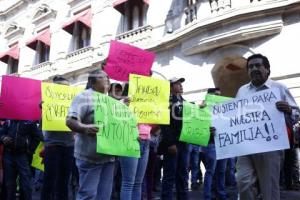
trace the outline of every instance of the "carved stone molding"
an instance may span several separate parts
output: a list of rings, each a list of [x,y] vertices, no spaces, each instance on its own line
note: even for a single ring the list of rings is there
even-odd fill
[[[11,39],[16,37],[18,36],[22,36],[25,30],[23,27],[18,26],[18,24],[14,22],[13,22],[9,24],[6,29],[4,33],[4,38],[8,40],[12,40]]]
[[[276,34],[282,30],[283,26],[283,21],[281,15],[277,15],[273,16],[264,17],[263,19],[259,18],[251,18],[243,21],[242,23],[238,21],[233,22],[228,24],[215,26],[207,29],[203,29],[198,35],[187,40],[182,43],[182,52],[186,55],[190,55],[213,49],[227,45],[261,37]]]
[[[45,4],[41,4],[36,10],[34,14],[32,19],[32,23],[36,26],[37,26],[43,22],[53,19],[56,17],[57,12],[49,7],[49,6]]]
[[[11,0],[11,2],[9,2],[8,6],[4,8],[0,9],[0,20],[6,21],[4,20],[6,20],[11,16],[12,16],[18,12],[28,4],[27,1],[23,0]]]

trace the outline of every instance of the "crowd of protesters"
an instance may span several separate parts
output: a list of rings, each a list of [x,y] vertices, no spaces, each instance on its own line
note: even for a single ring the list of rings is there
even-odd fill
[[[215,127],[210,127],[210,134],[209,143],[207,147],[180,142],[179,137],[182,129],[183,91],[182,85],[184,78],[170,78],[170,124],[166,125],[148,124],[138,124],[140,151],[140,158],[105,155],[96,152],[96,135],[100,128],[94,124],[93,91],[106,94],[128,105],[131,101],[128,97],[128,84],[110,83],[109,77],[100,68],[89,73],[86,89],[80,93],[74,98],[67,114],[66,123],[72,132],[41,131],[41,121],[12,120],[8,119],[1,121],[0,139],[1,143],[0,150],[0,175],[3,179],[1,187],[1,199],[13,200],[17,198],[27,200],[32,199],[32,193],[34,189],[41,190],[40,200],[65,200],[69,199],[86,200],[108,200],[112,199],[131,200],[154,199],[153,191],[159,194],[161,200],[169,200],[173,199],[184,200],[189,200],[189,189],[198,191],[203,184],[203,199],[208,200],[215,199],[224,200],[229,199],[227,192],[229,188],[233,188],[240,200],[280,200],[280,189],[300,190],[299,169],[299,110],[289,90],[283,85],[268,78],[271,70],[268,59],[260,54],[256,54],[249,57],[247,61],[247,71],[251,81],[238,90],[236,97],[242,97],[262,90],[276,88],[280,91],[280,100],[276,104],[276,108],[284,113],[288,135],[290,142],[290,149],[275,151],[219,160],[216,159],[216,148],[214,142]],[[40,141],[44,141],[44,149],[41,153],[45,167],[43,173],[31,167],[32,154]],[[56,76],[52,81],[57,84],[69,85],[69,81],[61,76]],[[219,88],[209,88],[207,93],[217,95],[222,95]],[[203,101],[198,107],[202,108],[207,105]],[[72,188],[73,193],[68,189]]]

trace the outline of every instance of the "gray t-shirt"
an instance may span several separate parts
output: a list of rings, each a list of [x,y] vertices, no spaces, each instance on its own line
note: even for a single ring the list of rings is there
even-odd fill
[[[74,146],[74,134],[73,136],[72,132],[56,131],[43,131],[44,139],[44,145],[47,146],[57,145],[66,147],[70,147]]]
[[[96,137],[92,137],[81,133],[75,133],[75,139],[74,154],[75,158],[85,161],[97,164],[114,161],[114,156],[105,155],[96,152]],[[94,119],[93,92],[95,92],[91,89],[87,89],[77,95],[73,100],[68,112],[68,117],[72,117],[75,118],[84,124],[94,124]]]

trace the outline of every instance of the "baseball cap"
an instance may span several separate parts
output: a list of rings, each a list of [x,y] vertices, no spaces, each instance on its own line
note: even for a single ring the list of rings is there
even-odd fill
[[[174,77],[169,80],[170,84],[175,84],[173,83],[179,82],[183,83],[185,80],[185,78],[180,78]]]

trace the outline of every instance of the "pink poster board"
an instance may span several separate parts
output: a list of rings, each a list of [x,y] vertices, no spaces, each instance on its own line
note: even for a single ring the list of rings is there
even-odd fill
[[[151,52],[132,46],[131,45],[112,40],[110,43],[110,47],[109,54],[106,65],[105,64],[104,70],[109,76],[112,79],[120,81],[129,81],[129,73],[141,75],[149,76],[151,72],[151,68],[155,58],[155,54]]]
[[[22,78],[13,76],[3,76],[2,79],[1,97],[0,112],[0,118],[10,119],[25,120],[39,120],[41,116],[41,110],[39,107],[41,100],[41,81],[26,78]]]

